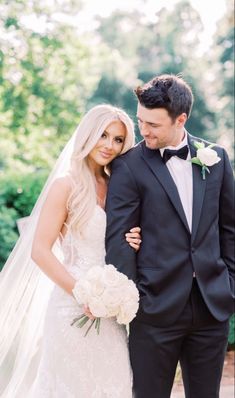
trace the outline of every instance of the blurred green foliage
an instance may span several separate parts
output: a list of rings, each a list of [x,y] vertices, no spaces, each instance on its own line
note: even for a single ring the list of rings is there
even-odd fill
[[[0,263],[2,266],[5,262],[17,239],[18,235],[16,231],[16,220],[18,217],[17,211],[13,208],[10,208],[10,209],[5,206],[1,204],[0,211]],[[0,269],[1,271],[1,266]]]
[[[47,174],[44,170],[35,174],[20,174],[9,172],[0,178],[0,269],[2,268],[18,237],[18,231],[16,221],[30,214],[34,205],[45,182]]]
[[[23,217],[30,214],[35,203],[46,180],[47,174],[45,170],[35,173],[37,174],[26,174],[26,175],[9,172],[3,177],[3,175],[0,179],[0,202],[1,206],[4,206],[9,209],[14,209],[17,213],[19,218]]]

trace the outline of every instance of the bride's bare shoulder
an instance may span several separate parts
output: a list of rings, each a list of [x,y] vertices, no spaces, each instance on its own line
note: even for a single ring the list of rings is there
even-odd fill
[[[67,174],[56,178],[54,182],[54,185],[59,187],[62,188],[66,189],[70,189],[72,188],[74,183],[73,182],[72,178]]]
[[[73,187],[73,183],[71,179],[68,175],[67,175],[56,178],[55,180],[52,184],[49,193],[51,195],[60,197],[67,197],[69,196],[71,192]]]

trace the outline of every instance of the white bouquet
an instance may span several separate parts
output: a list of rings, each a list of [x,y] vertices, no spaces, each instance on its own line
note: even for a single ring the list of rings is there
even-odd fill
[[[106,264],[103,266],[95,266],[89,269],[87,273],[77,281],[73,290],[73,294],[78,303],[88,307],[95,318],[91,323],[85,335],[86,335],[94,323],[98,334],[99,333],[101,317],[102,318],[116,317],[117,323],[127,325],[135,317],[139,304],[139,293],[134,282],[121,273],[111,264]],[[76,325],[78,327],[83,327],[90,318],[84,314],[73,320],[72,325]]]

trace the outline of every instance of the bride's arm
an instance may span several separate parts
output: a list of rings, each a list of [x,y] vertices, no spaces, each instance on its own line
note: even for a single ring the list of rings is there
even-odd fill
[[[71,189],[71,185],[68,177],[62,177],[54,182],[49,192],[46,200],[43,206],[36,229],[34,237],[31,256],[33,260],[50,279],[62,288],[68,293],[72,295],[72,290],[74,287],[76,281],[66,270],[61,263],[53,253],[52,248],[62,229],[63,225],[67,218],[67,202]]]

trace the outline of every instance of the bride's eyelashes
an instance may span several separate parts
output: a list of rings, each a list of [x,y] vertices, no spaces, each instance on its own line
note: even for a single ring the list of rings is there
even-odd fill
[[[124,142],[124,137],[122,136],[117,136],[113,138],[114,141],[119,144],[123,144]],[[101,138],[105,139],[110,137],[107,136],[109,135],[108,134],[107,132],[103,132],[101,136]]]

